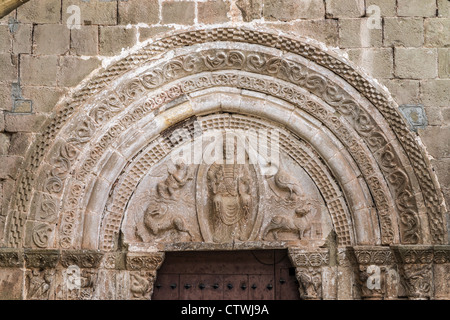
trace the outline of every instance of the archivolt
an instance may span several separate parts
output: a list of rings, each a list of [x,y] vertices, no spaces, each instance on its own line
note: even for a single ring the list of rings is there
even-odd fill
[[[287,113],[274,113],[263,108],[257,111],[259,116],[264,116],[295,132],[303,132],[305,141],[314,146],[336,177],[336,168],[344,162],[321,147],[316,134],[308,136],[294,116],[302,110],[310,115],[346,148],[355,162],[359,173],[374,200],[380,226],[382,243],[445,243],[446,237],[443,213],[445,209],[441,192],[426,155],[397,111],[396,106],[375,83],[365,78],[342,59],[306,41],[268,32],[263,32],[245,28],[213,28],[175,33],[148,45],[100,72],[57,107],[57,112],[38,139],[18,180],[16,194],[10,206],[5,243],[11,246],[60,247],[92,247],[100,244],[82,240],[91,232],[98,235],[109,227],[116,233],[122,216],[107,213],[115,210],[114,203],[107,207],[95,197],[86,197],[100,189],[108,194],[119,181],[118,177],[159,133],[187,117],[204,113],[209,108],[195,109],[195,103],[190,106],[189,112],[176,113],[173,107],[188,99],[195,100],[197,91],[208,90],[217,93],[219,87],[238,88],[241,99],[246,90],[264,95],[263,101],[270,101],[270,97],[285,100]],[[251,110],[222,104],[221,111],[251,114]],[[336,179],[347,194],[352,194],[352,185],[341,179]],[[130,126],[139,128],[130,139]],[[220,94],[217,99],[226,102],[228,98]],[[112,166],[121,170],[107,171]],[[358,204],[353,203],[349,207],[357,208]]]

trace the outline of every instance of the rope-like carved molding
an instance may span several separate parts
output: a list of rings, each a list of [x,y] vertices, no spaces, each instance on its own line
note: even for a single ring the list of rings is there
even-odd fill
[[[442,243],[445,237],[444,226],[442,219],[441,195],[436,189],[430,174],[429,166],[422,154],[422,150],[417,144],[401,118],[394,105],[389,102],[375,87],[345,63],[313,46],[294,39],[270,33],[240,28],[213,28],[215,29],[195,30],[173,35],[154,43],[112,66],[107,70],[92,80],[75,94],[72,101],[65,104],[58,112],[36,144],[35,150],[29,161],[31,171],[25,172],[20,178],[18,188],[18,197],[12,204],[18,208],[9,220],[11,237],[9,243],[14,246],[20,245],[24,220],[23,213],[31,199],[29,195],[36,177],[32,172],[38,167],[52,140],[67,120],[83,102],[87,100],[89,96],[105,87],[113,79],[134,67],[151,59],[154,55],[175,47],[184,46],[212,41],[227,41],[244,42],[260,44],[299,54],[331,70],[348,81],[371,101],[383,114],[396,134],[411,160],[423,192],[428,211],[432,240],[436,243]]]

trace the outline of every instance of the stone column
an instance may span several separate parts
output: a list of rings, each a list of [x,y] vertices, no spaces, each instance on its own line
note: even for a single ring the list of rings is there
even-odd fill
[[[327,276],[331,273],[326,269],[329,268],[330,256],[327,249],[314,251],[307,251],[297,248],[289,248],[289,256],[296,270],[296,275],[299,285],[300,298],[303,300],[319,300],[323,299],[325,290],[325,295],[328,295],[329,289],[325,284],[332,283],[332,281],[328,281]]]

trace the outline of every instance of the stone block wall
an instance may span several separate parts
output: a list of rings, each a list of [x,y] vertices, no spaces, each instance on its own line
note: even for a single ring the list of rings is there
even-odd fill
[[[51,114],[57,101],[101,65],[128,48],[168,31],[203,25],[228,23],[235,25],[249,24],[256,27],[266,27],[315,39],[339,50],[363,70],[387,87],[399,105],[410,104],[423,105],[428,125],[416,130],[430,154],[446,200],[450,204],[450,1],[444,0],[194,0],[190,1],[158,0],[32,0],[0,20],[0,162],[0,219],[4,217],[16,174],[30,145],[45,119]],[[79,21],[75,18],[78,9],[80,14]],[[75,24],[76,29],[67,27]]]

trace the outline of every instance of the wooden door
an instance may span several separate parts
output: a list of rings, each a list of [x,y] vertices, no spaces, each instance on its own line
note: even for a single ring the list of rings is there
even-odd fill
[[[299,299],[298,283],[295,277],[295,270],[290,263],[286,250],[257,250],[253,251],[189,252],[172,252],[166,253],[166,259],[158,273],[152,299],[157,300],[279,300],[295,300]]]

